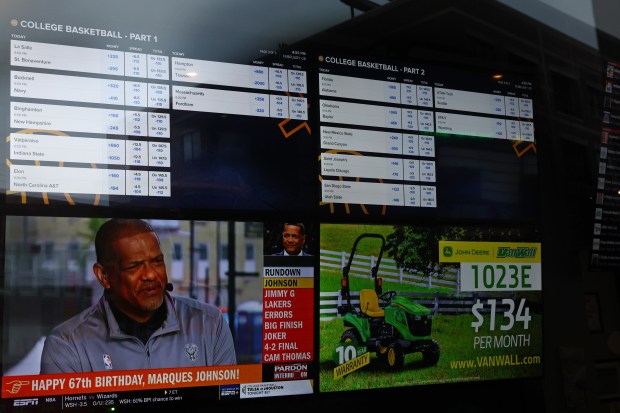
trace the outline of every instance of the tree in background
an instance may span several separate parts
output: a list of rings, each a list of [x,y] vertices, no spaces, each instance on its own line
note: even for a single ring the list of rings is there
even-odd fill
[[[536,242],[533,238],[534,232],[530,230],[518,228],[449,227],[445,226],[429,227],[424,227],[397,225],[392,233],[386,237],[386,253],[395,260],[399,268],[412,273],[416,273],[428,277],[436,277],[441,278],[445,273],[447,269],[454,268],[455,263],[440,263],[438,246],[440,240],[460,241],[513,242]]]

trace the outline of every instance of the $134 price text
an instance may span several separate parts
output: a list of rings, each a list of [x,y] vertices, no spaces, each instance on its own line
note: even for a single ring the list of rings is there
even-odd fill
[[[498,324],[501,331],[510,331],[516,323],[522,323],[523,329],[528,330],[531,319],[529,312],[529,307],[526,306],[526,301],[523,297],[520,301],[517,308],[514,300],[509,298],[501,299],[501,308],[505,309],[502,313],[499,320],[496,314],[498,309],[498,299],[490,299],[486,300],[486,304],[478,298],[471,311],[477,320],[471,323],[471,327],[478,333],[480,329],[488,319],[488,329],[493,332]],[[482,315],[488,313],[487,319]]]

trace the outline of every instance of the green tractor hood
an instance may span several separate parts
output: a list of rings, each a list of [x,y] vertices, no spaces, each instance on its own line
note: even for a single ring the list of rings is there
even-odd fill
[[[392,300],[390,306],[395,308],[399,308],[407,313],[412,314],[418,316],[427,316],[431,315],[431,311],[425,306],[416,302],[405,296],[396,295]]]

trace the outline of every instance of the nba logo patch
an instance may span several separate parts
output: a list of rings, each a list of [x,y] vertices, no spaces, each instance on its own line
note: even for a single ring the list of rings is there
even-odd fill
[[[187,359],[191,361],[196,361],[198,350],[198,346],[193,343],[189,343],[184,346],[184,347]]]
[[[103,356],[103,360],[105,368],[105,369],[109,370],[113,369],[111,357],[109,355],[105,354]]]

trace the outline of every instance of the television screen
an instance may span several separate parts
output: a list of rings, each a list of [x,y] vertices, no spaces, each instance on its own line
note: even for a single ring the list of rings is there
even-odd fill
[[[507,72],[473,71],[411,61],[397,61],[324,52],[310,42],[256,48],[237,54],[224,47],[198,47],[196,37],[204,37],[209,46],[222,31],[207,24],[190,33],[164,12],[144,21],[126,16],[107,28],[91,22],[93,9],[85,8],[73,17],[35,16],[27,6],[15,3],[5,9],[13,13],[2,42],[3,82],[0,95],[6,109],[2,123],[8,135],[2,147],[7,165],[2,182],[8,206],[38,208],[62,208],[73,205],[156,212],[166,209],[220,213],[227,219],[232,213],[320,215],[325,220],[383,216],[532,222],[538,218],[537,165],[534,124],[534,86],[529,79]],[[267,36],[260,31],[252,45]]]
[[[399,219],[412,217],[454,219],[517,220],[534,221],[537,217],[537,162],[534,127],[533,88],[531,81],[501,73],[475,73],[444,67],[435,67],[413,62],[396,62],[383,59],[358,58],[336,54],[318,54],[317,110],[320,144],[321,211],[323,217],[345,219],[384,217]]]
[[[123,3],[115,10],[112,5],[74,8],[75,14],[57,16],[39,4],[33,11],[28,2],[3,5],[3,14],[12,19],[3,26],[3,40],[1,45],[3,126],[9,135],[2,148],[8,167],[1,186],[8,191],[8,204],[82,205],[145,210],[162,208],[264,212],[307,211],[313,207],[313,193],[303,189],[314,182],[313,142],[308,123],[308,58],[303,50],[282,50],[261,30],[240,50],[233,43],[221,44],[220,36],[228,37],[220,26],[186,22],[186,17],[172,12],[171,4],[146,2]],[[192,1],[191,6],[209,16],[209,9]],[[114,18],[100,19],[102,13]],[[101,21],[116,23],[102,26]]]
[[[320,289],[320,392],[326,392],[528,377],[540,377],[542,373],[542,291],[541,246],[535,231],[462,227],[432,227],[400,225],[321,224]]]
[[[93,240],[106,219],[98,218],[11,216],[6,219],[5,260],[2,393],[5,407],[36,405],[43,409],[115,407],[179,401],[200,397],[212,400],[312,394],[314,374],[314,233],[312,227],[304,228],[304,237],[297,231],[299,227],[282,223],[160,220],[146,220],[159,238],[160,248],[155,248],[154,259],[161,258],[168,279],[164,301],[174,302],[161,328],[155,326],[141,343],[133,334],[140,330],[124,324],[114,310],[102,310],[112,302],[111,308],[131,308],[133,294],[113,293],[122,289],[110,274],[107,286],[96,270],[105,259],[95,248]],[[145,298],[147,287],[155,291],[156,277],[147,273],[156,263],[139,246],[138,256],[126,251],[120,275],[135,280],[136,300]],[[230,330],[235,358],[225,351],[226,342],[223,338],[210,345],[201,338],[216,334],[209,323],[196,323],[188,308],[202,308],[203,302],[222,317],[223,322],[215,325],[218,330]],[[147,269],[134,278],[130,275],[137,266]],[[105,270],[113,274],[114,265]],[[303,257],[294,255],[303,249]],[[297,234],[295,243],[288,240]],[[212,350],[214,356],[204,359]]]
[[[607,61],[605,69],[604,108],[600,137],[600,147],[598,163],[597,178],[592,236],[592,245],[590,251],[590,269],[597,271],[613,270],[620,267],[620,257],[618,253],[618,231],[620,219],[616,213],[616,200],[618,193],[614,183],[617,179],[618,174],[613,164],[617,163],[618,145],[620,138],[620,131],[618,123],[618,115],[613,109],[612,102],[617,101],[618,89],[619,85],[617,80],[620,75],[620,63]]]

